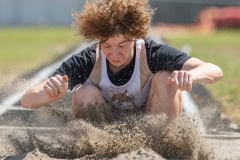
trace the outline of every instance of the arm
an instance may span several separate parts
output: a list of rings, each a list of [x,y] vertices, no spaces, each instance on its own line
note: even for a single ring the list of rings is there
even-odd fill
[[[192,91],[192,83],[202,83],[209,84],[213,83],[222,78],[223,74],[222,70],[217,66],[213,64],[205,62],[199,59],[195,58],[189,56],[183,52],[176,49],[168,45],[158,44],[153,41],[147,41],[146,39],[145,44],[148,62],[149,67],[153,74],[161,70],[166,70],[172,72],[169,78],[169,84],[175,85],[176,88],[181,90]]]
[[[96,60],[96,44],[92,45],[92,46],[85,49],[78,53],[79,54],[74,55],[64,62],[62,64],[53,74],[54,75],[41,83],[30,88],[23,96],[21,100],[21,105],[26,108],[38,108],[45,104],[52,102],[56,100],[57,100],[65,95],[67,91],[67,88],[72,89],[76,85],[80,83],[83,84],[88,78],[92,70]],[[64,76],[59,76],[61,75],[66,75]]]
[[[56,75],[57,76],[53,76],[47,79],[41,83],[30,88],[23,96],[21,100],[21,103],[22,107],[34,109],[39,108],[43,105],[57,100],[64,96],[66,94],[68,86],[68,78],[65,74],[64,76]]]
[[[189,71],[192,76],[193,82],[196,83],[202,83],[209,84],[213,83],[217,81],[223,77],[223,73],[221,69],[217,66],[211,63],[207,63],[200,60],[196,58],[191,58],[185,62],[182,69],[183,70]]]
[[[221,69],[217,66],[211,63],[207,63],[200,60],[196,58],[189,58],[184,64],[182,68],[182,70],[177,71],[173,71],[170,77],[169,78],[169,82],[182,90],[191,91],[192,89],[192,84],[195,83],[201,83],[210,84],[215,82],[223,77],[223,73]]]

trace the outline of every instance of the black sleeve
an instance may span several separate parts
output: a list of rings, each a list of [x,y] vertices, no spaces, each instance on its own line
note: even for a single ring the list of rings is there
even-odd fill
[[[87,80],[91,72],[96,61],[96,45],[92,45],[92,46],[87,48],[83,50],[79,53],[74,55],[70,58],[64,62],[62,64],[52,75],[56,75],[58,74],[63,75],[67,75],[69,79],[69,89],[73,90],[73,87],[81,83],[82,84]]]
[[[184,63],[191,57],[187,55],[187,54],[168,45],[164,44],[158,44],[152,40],[145,40],[145,45],[146,49],[147,59],[149,67],[152,72],[152,73],[156,73],[158,71],[162,70],[166,70],[171,72],[175,70],[181,70]]]

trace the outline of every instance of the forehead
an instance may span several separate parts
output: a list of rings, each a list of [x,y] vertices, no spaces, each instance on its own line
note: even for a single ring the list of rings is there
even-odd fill
[[[123,35],[121,34],[116,34],[118,35],[114,35],[110,37],[105,41],[103,43],[111,44],[112,45],[122,43],[130,40],[128,39]]]

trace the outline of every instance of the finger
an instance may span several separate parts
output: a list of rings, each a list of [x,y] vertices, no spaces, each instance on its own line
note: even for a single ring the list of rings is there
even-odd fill
[[[62,76],[58,75],[54,76],[57,78],[56,84],[59,89],[59,90],[62,94],[65,90],[65,83]]]
[[[69,76],[65,75],[64,74],[63,79],[65,83],[63,84],[65,84],[64,87],[66,89],[68,89],[68,77]]]
[[[49,80],[52,84],[59,88],[62,86],[61,81],[60,79],[59,81],[57,76],[53,76],[55,77],[50,77]]]
[[[187,72],[184,72],[183,81],[183,90],[188,90],[188,87],[189,81]]]
[[[68,82],[68,77],[69,76],[65,75],[62,77],[65,82]]]
[[[188,85],[187,89],[189,92],[192,91],[192,87],[193,81],[191,73],[189,76],[188,74]]]
[[[46,85],[44,85],[44,89],[47,94],[53,97],[54,97],[54,91],[50,86]]]
[[[171,76],[172,78],[173,80],[174,78],[175,85],[179,86],[178,75],[178,71],[174,71]]]
[[[49,78],[47,82],[47,85],[53,90],[54,96],[57,96],[59,93],[59,89],[54,81],[54,79],[53,78]]]
[[[175,79],[170,76],[168,79],[168,83],[173,84],[175,84]]]
[[[184,76],[184,72],[183,71],[179,71],[178,74],[179,87],[182,91],[184,88],[183,89],[184,84],[183,86],[184,80],[183,81]]]

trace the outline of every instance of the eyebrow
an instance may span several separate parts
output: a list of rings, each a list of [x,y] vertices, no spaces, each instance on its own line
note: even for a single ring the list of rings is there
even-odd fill
[[[125,40],[119,43],[117,44],[121,44],[127,42],[134,41],[132,40]],[[105,42],[102,42],[108,45],[112,45]]]

